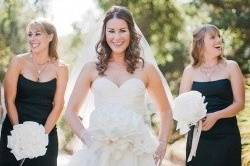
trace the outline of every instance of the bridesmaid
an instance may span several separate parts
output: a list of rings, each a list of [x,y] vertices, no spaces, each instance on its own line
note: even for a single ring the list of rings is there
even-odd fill
[[[239,130],[237,124],[236,114],[244,108],[245,99],[244,96],[244,85],[243,76],[239,67],[235,61],[229,60],[223,57],[223,43],[218,28],[213,25],[204,25],[193,32],[193,41],[191,51],[192,64],[191,64],[185,68],[181,82],[180,89],[180,93],[186,92],[191,90],[195,90],[201,92],[207,103],[207,115],[203,122],[201,135],[196,155],[190,162],[186,162],[186,166],[241,166],[241,140]],[[186,150],[187,156],[189,155],[191,147],[193,130],[191,130],[188,135]]]
[[[11,62],[6,73],[4,82],[7,110],[7,116],[3,124],[0,145],[0,166],[15,166],[19,165],[14,156],[7,147],[7,137],[14,126],[25,121],[34,121],[44,125],[46,134],[49,134],[49,144],[47,147],[47,151],[45,155],[34,159],[26,159],[23,166],[57,166],[58,143],[56,123],[62,111],[64,103],[64,94],[68,78],[68,70],[65,64],[64,64],[59,60],[57,52],[57,43],[58,39],[55,27],[50,23],[46,21],[31,21],[27,27],[27,37],[29,46],[31,51],[14,57]]]

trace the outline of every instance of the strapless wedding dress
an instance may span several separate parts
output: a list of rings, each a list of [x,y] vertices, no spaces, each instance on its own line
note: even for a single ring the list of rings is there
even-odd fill
[[[75,153],[70,161],[69,166],[155,166],[153,155],[158,144],[157,139],[152,134],[144,119],[146,114],[145,103],[145,95],[146,89],[143,81],[137,78],[131,78],[126,81],[119,87],[106,77],[98,77],[93,83],[91,88],[94,98],[95,109],[90,115],[88,131],[93,138],[93,143],[88,147],[84,146],[81,150]]]

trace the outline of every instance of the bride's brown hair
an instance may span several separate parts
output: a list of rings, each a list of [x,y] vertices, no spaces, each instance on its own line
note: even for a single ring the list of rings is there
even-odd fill
[[[124,59],[127,66],[127,70],[129,73],[133,73],[137,67],[137,64],[141,61],[144,66],[144,61],[142,57],[140,57],[140,52],[141,50],[139,44],[141,37],[136,31],[134,21],[132,15],[127,8],[119,6],[113,6],[106,14],[103,23],[101,37],[97,44],[96,45],[96,49],[98,61],[96,64],[97,70],[99,74],[100,75],[104,75],[105,71],[107,70],[109,59],[110,61],[112,51],[108,44],[106,40],[106,25],[109,20],[113,18],[116,18],[124,20],[127,23],[130,34],[130,40],[129,45],[126,49],[125,51],[125,55]]]

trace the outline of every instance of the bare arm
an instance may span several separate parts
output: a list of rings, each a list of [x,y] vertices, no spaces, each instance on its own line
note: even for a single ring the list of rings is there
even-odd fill
[[[148,77],[148,84],[147,88],[150,95],[154,101],[158,110],[160,114],[160,123],[159,140],[165,142],[166,144],[171,128],[172,120],[172,116],[170,104],[169,102],[163,86],[159,73],[157,71],[154,66],[150,65],[147,67]]]
[[[66,110],[65,115],[66,120],[71,127],[74,133],[84,142],[82,135],[85,131],[85,129],[81,121],[78,116],[78,114],[82,105],[82,104],[86,98],[90,89],[92,78],[91,72],[92,74],[93,72],[92,68],[93,69],[95,69],[95,64],[91,64],[89,63],[84,66],[77,80],[72,93],[70,97],[68,105]]]
[[[166,151],[167,144],[167,140],[170,134],[172,122],[172,114],[170,104],[164,89],[160,76],[158,72],[153,65],[147,65],[146,69],[147,77],[147,89],[150,95],[154,101],[157,109],[159,111],[160,117],[160,127],[158,139],[159,139],[159,144],[155,152],[154,157],[153,155],[156,165],[160,164],[161,166],[161,163],[165,155]]]
[[[54,127],[63,109],[64,103],[64,95],[68,79],[68,69],[65,65],[61,64],[59,64],[57,71],[57,79],[56,92],[55,92],[53,108],[47,119],[44,128],[45,126],[45,132],[49,134]]]
[[[233,102],[231,105],[220,111],[216,112],[216,114],[218,117],[218,119],[227,118],[235,116],[238,112],[244,109],[245,99],[245,95],[244,80],[243,76],[239,67],[237,63],[232,61],[228,64],[230,74],[230,78],[233,94]]]
[[[16,95],[17,89],[17,83],[19,75],[21,71],[21,58],[19,57],[14,57],[11,62],[6,73],[4,80],[4,86],[6,101],[7,114],[10,120],[12,125],[15,125],[19,123],[18,115],[17,110],[15,104]]]
[[[193,83],[192,76],[192,68],[191,66],[187,66],[184,71],[182,76],[180,85],[179,94],[190,91],[192,87],[192,81]]]

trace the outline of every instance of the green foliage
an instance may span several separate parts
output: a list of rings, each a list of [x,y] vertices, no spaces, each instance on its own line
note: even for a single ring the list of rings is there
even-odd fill
[[[11,57],[5,55],[10,55],[11,53],[11,52],[9,47],[6,47],[5,43],[4,43],[2,38],[0,35],[0,80],[2,80],[4,76],[5,70],[6,72],[6,67],[9,61],[9,58]]]
[[[250,118],[249,120],[250,114],[250,78],[248,78],[248,82],[246,86],[246,100],[245,109],[239,114],[238,118],[238,122],[241,134],[242,150],[242,164],[243,166],[247,166],[250,165],[250,127]]]
[[[59,143],[59,149],[67,150],[67,146],[66,148],[68,141],[69,143],[72,138],[73,138],[74,134],[72,130],[67,123],[64,117],[62,115],[58,121],[57,125],[59,129],[63,129],[58,131],[60,131],[59,134],[60,134],[59,141],[60,145]]]

